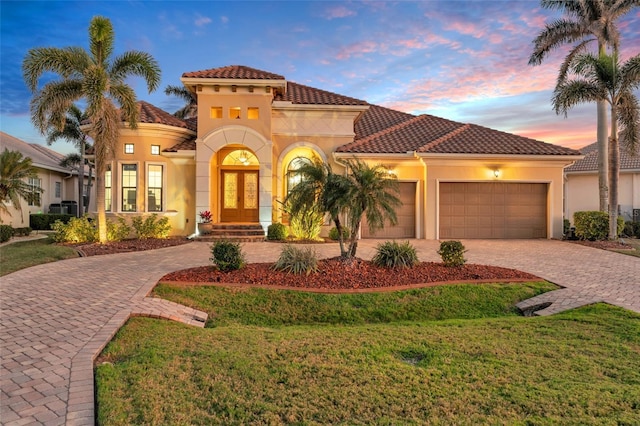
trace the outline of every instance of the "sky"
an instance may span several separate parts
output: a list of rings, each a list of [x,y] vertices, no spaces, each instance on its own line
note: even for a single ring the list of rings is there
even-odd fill
[[[157,60],[163,73],[159,90],[148,94],[144,81],[136,77],[129,81],[139,98],[172,113],[181,107],[183,101],[163,94],[166,85],[180,85],[181,73],[232,65],[243,65],[283,75],[287,80],[364,100],[370,103],[414,114],[429,114],[464,123],[472,123],[572,148],[579,148],[596,141],[596,108],[594,103],[576,107],[565,117],[554,112],[550,102],[559,66],[568,48],[556,50],[540,67],[527,65],[534,39],[547,23],[563,16],[560,12],[541,9],[539,0],[340,1],[12,1],[0,0],[0,130],[30,143],[47,143],[29,121],[29,104],[32,94],[27,88],[22,77],[21,64],[29,49],[40,47],[88,47],[88,24],[93,16],[100,15],[112,20],[115,34],[115,56],[130,50],[146,51]],[[640,52],[640,11],[639,7],[620,20],[622,61]],[[73,152],[71,144],[60,142],[51,147],[62,153]]]

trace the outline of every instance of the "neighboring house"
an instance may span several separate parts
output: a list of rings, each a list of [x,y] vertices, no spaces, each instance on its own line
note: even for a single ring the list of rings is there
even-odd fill
[[[53,204],[53,212],[59,213],[64,209],[70,212],[74,203],[77,209],[80,204],[77,199],[77,185],[78,173],[62,167],[58,164],[65,156],[44,146],[37,144],[30,144],[0,131],[0,150],[18,151],[25,157],[31,158],[33,166],[37,168],[38,178],[28,180],[33,189],[42,187],[43,191],[39,196],[39,202],[29,203],[22,199],[22,213],[13,207],[9,206],[11,215],[1,212],[0,221],[4,224],[8,224],[14,227],[24,227],[29,226],[29,214],[36,213],[49,213]],[[90,210],[95,210],[95,184],[92,191]],[[89,181],[85,178],[85,184]]]
[[[598,167],[598,161],[599,155],[596,142],[579,150],[585,157],[565,169],[565,217],[573,223],[573,214],[577,211],[599,210]],[[640,221],[640,154],[632,156],[623,149],[620,149],[620,169],[618,198],[619,196],[619,212],[626,221],[633,220]]]
[[[139,102],[140,122],[134,131],[123,125],[115,159],[107,173],[107,206],[112,215],[125,216],[153,213],[169,216],[175,235],[194,234],[199,211],[210,210],[215,223],[243,222],[261,224],[264,229],[273,222],[282,220],[280,203],[296,180],[295,169],[304,162],[319,159],[330,164],[336,172],[344,171],[343,161],[352,157],[385,165],[399,180],[403,205],[398,212],[399,223],[378,232],[377,238],[561,238],[563,229],[563,168],[582,157],[578,151],[471,124],[464,124],[428,115],[417,116],[370,104],[364,101],[287,81],[283,76],[243,66],[226,67],[183,73],[181,82],[198,96],[198,118],[183,121],[146,102]],[[362,237],[372,237],[363,226]]]

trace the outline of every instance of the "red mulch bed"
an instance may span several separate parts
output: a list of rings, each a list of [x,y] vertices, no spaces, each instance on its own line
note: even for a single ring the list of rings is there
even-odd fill
[[[90,256],[112,254],[123,253],[156,249],[174,246],[188,243],[192,241],[182,237],[159,239],[146,239],[142,240],[134,239],[114,242],[110,242],[103,244],[97,243],[85,244],[87,243],[73,244],[63,244],[75,248],[83,256]]]
[[[413,268],[392,270],[375,266],[371,262],[359,259],[347,262],[339,258],[319,260],[317,273],[296,275],[273,270],[272,263],[261,263],[247,264],[243,269],[226,273],[218,271],[213,265],[186,269],[170,273],[161,278],[161,282],[178,282],[186,284],[203,285],[215,283],[236,284],[285,288],[300,288],[316,290],[351,290],[393,288],[418,284],[452,282],[472,282],[483,281],[498,282],[540,280],[536,276],[516,270],[491,266],[468,264],[461,267],[445,267],[442,263],[422,262]]]

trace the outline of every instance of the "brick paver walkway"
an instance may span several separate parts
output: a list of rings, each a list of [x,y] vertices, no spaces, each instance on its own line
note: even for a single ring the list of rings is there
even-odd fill
[[[1,314],[0,319],[0,398],[0,423],[8,425],[33,424],[94,424],[93,360],[115,333],[131,315],[146,315],[168,318],[200,326],[204,324],[205,314],[170,302],[146,297],[159,278],[168,271],[208,264],[210,255],[209,244],[193,243],[187,245],[146,252],[73,259],[35,267],[13,273],[0,279]],[[550,314],[585,304],[602,301],[640,312],[640,259],[557,241],[495,241],[469,240],[463,242],[468,249],[468,262],[510,267],[533,273],[565,287],[524,302],[523,308],[552,304],[538,314]],[[243,245],[250,262],[274,261],[280,253],[278,247],[270,243],[253,243]],[[418,249],[420,261],[439,261],[437,241],[412,240],[412,244]],[[378,241],[360,241],[358,252],[359,257],[371,259]],[[338,255],[337,244],[315,246],[320,257],[328,257]]]

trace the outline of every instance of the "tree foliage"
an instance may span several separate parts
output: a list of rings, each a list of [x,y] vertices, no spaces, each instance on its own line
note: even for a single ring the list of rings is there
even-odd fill
[[[86,103],[86,114],[88,118],[87,131],[94,141],[97,189],[97,206],[100,243],[107,241],[104,176],[108,163],[113,158],[121,121],[127,121],[130,128],[137,128],[138,116],[135,91],[125,82],[128,77],[138,76],[144,79],[150,92],[156,89],[160,81],[160,70],[157,62],[151,55],[140,51],[128,51],[119,56],[113,57],[115,35],[110,19],[96,15],[91,21],[89,27],[89,51],[79,47],[68,47],[64,48],[42,47],[30,49],[23,61],[22,67],[24,80],[33,94],[30,105],[32,122],[44,135],[51,126],[63,131],[66,115],[72,105],[80,99]],[[58,76],[47,82],[39,88],[39,80],[48,72]]]
[[[7,205],[11,204],[17,211],[22,212],[21,199],[31,203],[39,200],[38,194],[44,191],[40,188],[33,188],[28,182],[28,178],[37,178],[37,169],[33,166],[31,158],[25,157],[19,151],[11,151],[6,148],[0,155],[0,210],[11,215]]]

